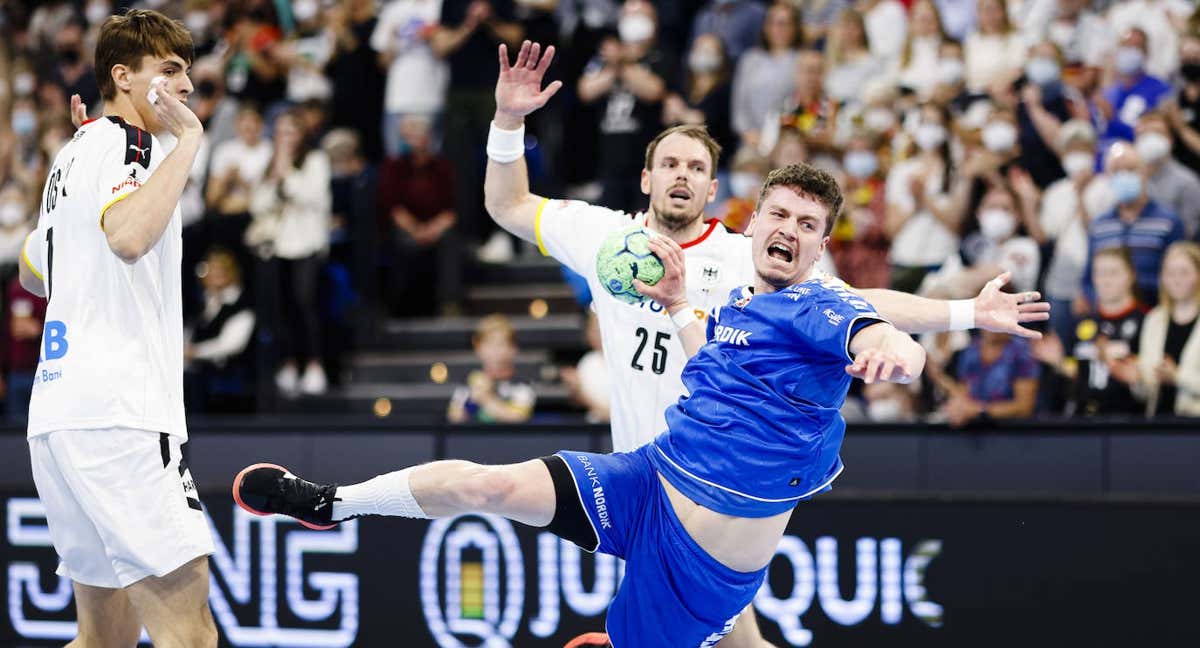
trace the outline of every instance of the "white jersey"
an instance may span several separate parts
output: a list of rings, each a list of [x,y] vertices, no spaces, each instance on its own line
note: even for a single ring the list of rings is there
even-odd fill
[[[141,186],[166,156],[160,143],[152,135],[115,117],[105,117],[85,123],[54,159],[42,196],[37,229],[27,238],[22,261],[44,282],[49,299],[40,357],[29,410],[28,436],[32,437],[52,431],[122,427],[167,433],[187,440],[183,401],[183,339],[181,289],[182,240],[179,205],[160,240],[138,261],[129,265],[110,250],[102,225],[103,212]]]
[[[631,215],[577,201],[543,201],[535,221],[535,232],[539,249],[587,279],[600,326],[603,349],[612,384],[611,423],[614,451],[629,451],[647,443],[666,428],[665,411],[687,392],[680,377],[687,358],[672,320],[660,305],[648,299],[632,305],[613,298],[599,283],[596,272],[596,257],[603,240],[611,232],[645,221],[642,215]],[[754,273],[749,238],[728,231],[717,220],[711,220],[701,237],[682,245],[685,251],[687,298],[701,320],[715,307],[723,304],[732,288],[753,283]]]

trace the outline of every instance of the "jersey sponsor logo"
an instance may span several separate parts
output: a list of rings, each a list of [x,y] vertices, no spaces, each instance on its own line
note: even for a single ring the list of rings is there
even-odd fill
[[[111,194],[116,194],[123,189],[131,187],[134,188],[138,188],[142,185],[136,176],[136,169],[133,169],[127,177],[120,183],[111,189]]]
[[[611,529],[612,525],[610,516],[606,503],[606,498],[595,467],[588,459],[586,455],[577,455],[577,458],[583,466],[588,480],[589,480],[592,491],[593,504],[600,522],[603,529]]]
[[[61,321],[55,320],[45,321],[44,328],[42,361],[59,360],[67,354],[69,346],[66,336],[67,332],[67,326]]]
[[[840,325],[845,320],[845,316],[837,313],[831,309],[824,309],[823,314],[827,317],[829,324],[836,326]]]
[[[129,149],[136,151],[140,155],[149,157],[150,147],[148,146],[144,147],[140,147],[136,145],[129,145]]]
[[[737,346],[749,346],[748,339],[752,334],[752,332],[732,327],[721,325],[717,325],[714,330],[713,341],[724,342]]]
[[[740,613],[736,615],[725,622],[721,630],[711,634],[700,644],[699,648],[712,648],[718,645],[721,639],[730,633],[733,629]]]

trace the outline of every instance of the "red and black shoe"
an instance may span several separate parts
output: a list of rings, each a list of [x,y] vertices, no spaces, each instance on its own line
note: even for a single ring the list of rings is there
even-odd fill
[[[564,648],[612,648],[608,635],[604,633],[594,632],[590,633],[586,633],[575,638],[565,644]]]
[[[316,530],[332,529],[341,520],[333,521],[332,515],[337,485],[323,485],[300,479],[281,466],[265,463],[245,467],[235,478],[232,491],[235,502],[244,510],[255,515],[264,516],[278,514],[293,517],[306,527]]]

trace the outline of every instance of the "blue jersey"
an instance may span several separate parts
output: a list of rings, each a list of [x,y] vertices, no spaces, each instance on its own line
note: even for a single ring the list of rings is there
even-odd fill
[[[847,291],[839,280],[815,278],[770,294],[752,295],[748,287],[731,292],[729,304],[717,309],[709,319],[708,341],[686,365],[682,380],[690,393],[666,412],[668,430],[656,437],[651,457],[660,473],[690,499],[717,512],[744,517],[766,517],[789,510],[798,501],[826,489],[842,469],[839,452],[846,425],[839,412],[852,380],[844,368],[850,363],[849,344],[855,332],[883,320],[865,300]]]

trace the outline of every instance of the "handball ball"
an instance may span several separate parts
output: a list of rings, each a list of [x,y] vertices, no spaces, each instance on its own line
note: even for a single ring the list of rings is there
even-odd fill
[[[648,244],[653,233],[638,224],[632,227],[616,231],[607,236],[601,245],[597,255],[596,266],[599,283],[612,295],[623,302],[634,304],[641,302],[644,298],[634,287],[633,280],[638,279],[648,285],[653,285],[661,279],[664,273],[664,268],[660,259],[650,251]]]

